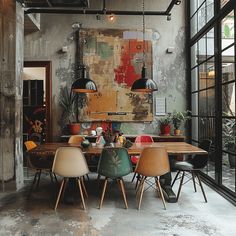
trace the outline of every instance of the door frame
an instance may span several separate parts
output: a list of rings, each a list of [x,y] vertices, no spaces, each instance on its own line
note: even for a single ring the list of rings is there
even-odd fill
[[[48,142],[52,141],[52,121],[51,116],[52,104],[52,78],[51,80],[52,75],[51,74],[52,70],[51,65],[51,61],[24,61],[24,67],[45,67],[46,71],[45,73],[46,81],[45,80],[46,86],[46,93],[45,97],[46,101],[46,124],[46,142]]]

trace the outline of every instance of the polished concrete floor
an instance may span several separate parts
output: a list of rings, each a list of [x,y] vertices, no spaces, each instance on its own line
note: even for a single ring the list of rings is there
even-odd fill
[[[137,211],[136,204],[134,186],[135,184],[130,182],[132,175],[127,176],[125,184],[128,199],[129,209],[125,210],[121,195],[117,186],[114,182],[109,182],[109,187],[107,191],[102,209],[98,210],[99,196],[99,190],[95,174],[90,174],[90,181],[86,181],[89,197],[86,201],[87,211],[82,210],[82,205],[78,194],[77,201],[73,204],[66,204],[60,203],[56,213],[53,209],[55,201],[55,193],[56,189],[50,185],[49,176],[45,176],[42,180],[38,190],[34,192],[28,201],[26,197],[28,188],[16,193],[0,194],[0,235],[50,235],[107,236],[121,236],[125,235],[132,236],[170,236],[192,236],[196,235],[203,236],[207,235],[218,236],[236,236],[236,207],[234,206],[204,184],[208,199],[208,203],[205,203],[199,188],[197,193],[194,193],[192,183],[190,182],[183,186],[182,192],[178,203],[167,203],[167,210],[164,210],[162,203],[155,190],[151,188],[144,193],[141,211]],[[177,192],[178,181],[173,189]]]

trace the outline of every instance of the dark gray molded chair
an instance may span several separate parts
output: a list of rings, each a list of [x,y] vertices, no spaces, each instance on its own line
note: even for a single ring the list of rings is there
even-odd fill
[[[182,174],[182,175],[177,195],[177,201],[179,198],[180,194],[183,183],[184,177],[186,176],[186,172],[189,172],[193,181],[194,189],[196,193],[196,187],[195,176],[197,177],[202,193],[204,197],[205,202],[207,202],[207,200],[202,184],[199,173],[200,170],[204,168],[207,164],[209,155],[208,154],[206,155],[195,155],[191,158],[186,161],[179,161],[175,163],[175,168],[177,171],[177,173],[173,181],[171,186],[173,187],[174,184],[178,177],[181,172]],[[209,153],[211,147],[212,141],[207,139],[201,141],[199,147],[205,150]]]

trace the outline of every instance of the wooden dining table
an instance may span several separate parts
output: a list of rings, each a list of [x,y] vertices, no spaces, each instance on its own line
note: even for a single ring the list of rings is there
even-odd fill
[[[167,152],[170,156],[189,155],[196,155],[194,154],[203,155],[208,155],[207,151],[193,145],[189,144],[185,142],[155,142],[153,143],[134,143],[131,147],[127,149],[129,155],[140,155],[142,151],[145,147],[162,147],[166,148]],[[95,143],[90,144],[90,147],[84,148],[79,144],[60,143],[56,143],[44,143],[39,145],[35,148],[28,151],[30,155],[43,157],[52,156],[56,153],[56,150],[60,147],[76,147],[81,148],[85,156],[95,156],[99,157],[104,147],[104,146],[100,145],[96,145]],[[176,196],[171,187],[171,172],[170,172],[162,176],[162,187],[164,191],[166,200],[173,203],[177,201]],[[120,145],[116,144],[112,144],[113,147],[120,147]]]
[[[189,144],[185,142],[157,142],[153,143],[134,143],[131,147],[127,149],[129,155],[140,155],[142,151],[145,147],[162,147],[166,148],[168,154],[171,155],[181,155],[185,154],[192,155],[194,154],[205,155],[207,154],[207,151],[193,145]],[[60,143],[56,142],[57,143],[44,143],[39,145],[35,148],[28,151],[28,153],[32,155],[49,156],[54,155],[56,151],[59,147],[77,147],[82,149],[83,153],[87,154],[96,155],[100,155],[104,147],[105,146],[99,145],[95,145],[91,144],[88,148],[84,148],[79,144]],[[112,144],[113,147],[120,147],[120,145],[118,144]]]

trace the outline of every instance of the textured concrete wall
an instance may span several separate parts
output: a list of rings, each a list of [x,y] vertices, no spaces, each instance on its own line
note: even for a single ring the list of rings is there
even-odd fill
[[[23,12],[20,6],[14,1],[0,1],[0,19],[1,26],[0,31],[1,48],[0,52],[1,60],[0,66],[1,84],[0,96],[1,116],[1,131],[0,142],[1,146],[0,149],[0,179],[5,180],[16,179],[16,189],[20,189],[23,185],[22,137],[22,84],[21,75],[23,67]]]
[[[53,99],[52,103],[53,119],[53,135],[55,140],[59,136],[61,131],[59,123],[61,114],[58,104],[58,89],[67,83],[71,83],[74,73],[75,41],[73,37],[72,23],[77,22],[81,22],[84,28],[102,28],[131,29],[142,29],[142,16],[118,16],[114,23],[107,22],[102,15],[101,20],[96,20],[96,15],[71,15],[43,14],[41,17],[41,31],[25,36],[25,60],[52,60],[52,85]],[[184,50],[185,38],[184,5],[183,2],[180,6],[175,6],[172,12],[172,21],[167,21],[166,16],[146,16],[146,28],[153,30],[155,37],[153,40],[153,79],[158,83],[159,91],[154,93],[154,97],[166,97],[167,101],[167,112],[171,112],[175,109],[180,111],[185,110],[186,104],[185,97],[185,57]],[[152,124],[136,123],[138,124],[123,123],[121,127],[122,131],[126,133],[142,133],[140,132],[154,133],[158,133],[158,127],[155,116]],[[124,2],[114,0],[112,9],[128,10],[126,9],[141,10],[141,6],[137,6],[137,1],[132,0]],[[169,1],[161,0],[163,1],[147,1],[146,10],[164,10],[167,8]],[[68,46],[69,52],[64,54],[60,53],[62,46]],[[166,54],[166,49],[171,46],[175,48],[172,54]]]

